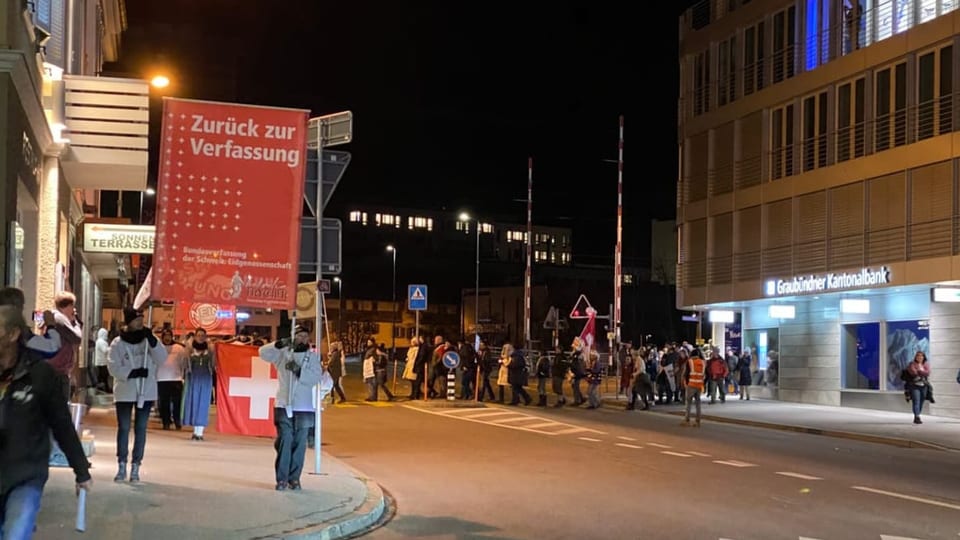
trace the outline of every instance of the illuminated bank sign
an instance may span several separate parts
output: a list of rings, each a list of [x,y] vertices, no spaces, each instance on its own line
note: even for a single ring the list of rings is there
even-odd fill
[[[856,272],[851,272],[804,275],[782,280],[778,279],[767,280],[764,289],[765,295],[772,297],[798,295],[816,293],[823,293],[888,285],[891,283],[891,273],[889,267],[884,266],[877,268],[863,268]]]
[[[88,252],[143,254],[150,254],[154,253],[155,237],[155,227],[151,225],[138,225],[91,223],[85,223],[83,231],[83,250]]]

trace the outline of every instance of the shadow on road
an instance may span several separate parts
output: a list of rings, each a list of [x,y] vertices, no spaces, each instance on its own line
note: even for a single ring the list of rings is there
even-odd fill
[[[411,515],[405,515],[396,517],[384,528],[398,534],[413,537],[438,534],[451,535],[458,540],[517,540],[513,537],[487,534],[498,532],[496,528],[483,524],[459,519],[454,517],[434,517]]]

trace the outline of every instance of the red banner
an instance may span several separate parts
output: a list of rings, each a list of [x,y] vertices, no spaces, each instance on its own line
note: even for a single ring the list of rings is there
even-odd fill
[[[305,171],[308,111],[166,98],[164,102],[159,174],[158,215],[151,297],[155,299],[287,309],[294,309],[300,248],[300,222]]]
[[[217,428],[218,432],[254,436],[275,437],[276,431],[273,422],[273,409],[278,386],[276,370],[273,365],[259,358],[258,347],[221,343],[216,345],[217,365]]]
[[[204,329],[210,336],[236,336],[236,307],[231,305],[185,302],[178,302],[175,309],[174,330],[175,335],[185,335],[199,328]]]

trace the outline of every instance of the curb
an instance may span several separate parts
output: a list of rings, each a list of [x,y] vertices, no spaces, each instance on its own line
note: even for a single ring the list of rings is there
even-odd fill
[[[846,431],[825,429],[794,425],[789,425],[743,419],[702,414],[701,419],[722,423],[808,434],[879,444],[904,448],[915,448],[949,452],[960,452],[960,448],[954,448],[933,443],[888,436],[874,435]],[[654,414],[674,416],[684,416],[684,411],[648,411]],[[626,404],[619,404],[615,401],[603,400],[604,408],[619,409]]]
[[[334,540],[353,537],[374,528],[383,516],[386,509],[386,501],[383,490],[378,484],[347,465],[342,464],[354,474],[356,478],[364,483],[367,491],[367,495],[364,501],[347,515],[323,524],[299,530],[279,537],[290,540]]]

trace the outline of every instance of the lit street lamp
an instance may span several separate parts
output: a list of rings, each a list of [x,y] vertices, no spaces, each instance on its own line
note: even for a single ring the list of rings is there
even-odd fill
[[[151,80],[151,85],[155,88],[161,89],[170,86],[170,79],[164,75],[159,74],[154,76]]]
[[[475,276],[475,295],[474,300],[475,306],[475,334],[474,347],[478,349],[480,340],[479,323],[479,283],[480,261],[480,230],[481,226],[479,220],[472,218],[467,212],[462,212],[459,216],[459,221],[467,223],[474,221],[476,232],[476,257],[475,261],[476,265]]]
[[[395,348],[396,332],[396,319],[397,311],[396,288],[396,271],[397,249],[392,245],[388,245],[385,249],[392,254],[392,309],[391,346],[391,357],[394,363],[393,387],[393,391],[396,392],[396,383],[397,361]]]

